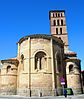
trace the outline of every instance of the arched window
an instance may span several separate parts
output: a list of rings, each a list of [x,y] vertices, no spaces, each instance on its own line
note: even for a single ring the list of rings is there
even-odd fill
[[[24,55],[22,53],[21,58],[21,63],[23,63],[24,59]]]
[[[56,26],[56,20],[53,20],[53,25]]]
[[[60,28],[60,34],[62,34],[62,28]]]
[[[35,69],[39,70],[43,69],[46,65],[46,61],[47,63],[46,58],[46,54],[44,52],[40,51],[41,52],[36,53],[35,58]]]
[[[56,34],[58,34],[58,28],[56,28]]]
[[[11,71],[11,66],[9,64],[7,67],[7,73]]]
[[[59,25],[59,20],[57,20],[57,25]]]
[[[22,53],[21,58],[21,70],[24,70],[24,55]]]
[[[61,25],[63,25],[63,20],[61,20]]]
[[[53,16],[54,18],[54,14],[53,12]]]
[[[63,16],[61,12],[61,18]]]
[[[70,74],[74,73],[74,69],[72,64],[70,65],[69,66],[69,72]]]
[[[60,17],[60,13],[58,13],[58,17]]]
[[[56,12],[56,16],[57,18],[57,14]]]

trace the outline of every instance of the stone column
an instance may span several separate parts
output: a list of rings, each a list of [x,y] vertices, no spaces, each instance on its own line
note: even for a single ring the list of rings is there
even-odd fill
[[[30,63],[31,59],[30,61],[31,53],[31,48],[30,37],[28,39],[28,89],[30,89],[30,72],[31,68],[30,70],[31,65],[31,61]]]
[[[52,72],[52,88],[54,91],[55,87],[55,77],[54,66],[54,62],[53,49],[53,42],[51,37],[51,60]]]
[[[18,56],[16,57],[20,58],[20,44],[18,42],[18,50],[17,54]]]
[[[38,58],[37,61],[37,67],[39,71],[40,69],[40,58]]]
[[[17,95],[19,92],[19,70],[20,72],[19,67],[18,65],[17,77]],[[20,61],[20,44],[18,42],[18,48],[17,57]]]

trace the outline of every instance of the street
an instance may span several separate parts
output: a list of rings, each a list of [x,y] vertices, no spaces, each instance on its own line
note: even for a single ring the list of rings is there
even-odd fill
[[[84,94],[80,94],[82,95],[75,95],[67,96],[67,98],[66,98],[63,96],[51,96],[39,97],[31,97],[19,96],[15,95],[17,96],[13,95],[15,96],[0,96],[0,99],[84,99]]]

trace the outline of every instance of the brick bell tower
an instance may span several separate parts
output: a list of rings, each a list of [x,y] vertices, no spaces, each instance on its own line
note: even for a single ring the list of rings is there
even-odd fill
[[[68,50],[68,39],[67,28],[66,24],[65,11],[63,10],[53,10],[49,12],[50,28],[51,35],[55,36],[62,39],[64,44],[64,52],[66,53]]]

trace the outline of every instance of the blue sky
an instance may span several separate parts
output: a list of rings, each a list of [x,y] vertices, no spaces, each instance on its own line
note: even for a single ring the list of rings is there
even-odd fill
[[[44,34],[50,34],[49,17],[49,11],[52,10],[65,10],[66,14],[67,30],[68,30],[69,40],[69,44],[70,50],[77,52],[78,55],[76,56],[81,59],[82,71],[84,68],[84,32],[84,0],[0,0],[0,60],[9,58],[14,57],[16,57],[17,53],[17,44],[16,44],[20,38],[27,35],[39,33]]]

